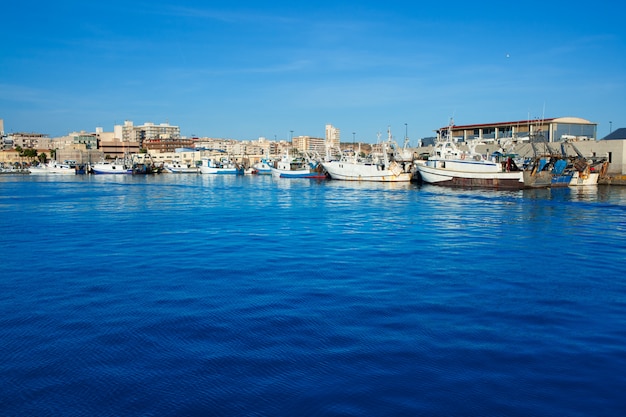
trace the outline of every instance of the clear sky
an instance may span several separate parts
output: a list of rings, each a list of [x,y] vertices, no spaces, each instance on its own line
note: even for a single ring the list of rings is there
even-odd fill
[[[614,2],[531,1],[521,2],[393,1],[221,1],[153,0],[142,2],[111,0],[101,2],[61,0],[53,2],[21,0],[5,2],[0,12],[0,114],[7,132],[35,132],[58,136],[81,130],[93,132],[97,126],[111,132],[114,125],[131,119],[137,126],[146,122],[178,124],[182,134],[250,140],[260,137],[288,139],[291,134],[323,137],[326,123],[341,129],[342,142],[357,140],[376,143],[378,131],[385,137],[388,125],[400,141],[407,130],[412,144],[446,124],[451,116],[457,124],[485,123],[547,117],[578,116],[598,123],[598,138],[626,124],[626,28],[623,9]]]

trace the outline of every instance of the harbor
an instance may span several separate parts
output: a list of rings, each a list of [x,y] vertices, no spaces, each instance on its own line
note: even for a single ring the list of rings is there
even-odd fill
[[[626,174],[626,129],[619,129],[602,139],[596,140],[597,125],[583,118],[563,117],[456,126],[452,118],[449,124],[436,130],[436,137],[419,139],[416,147],[411,147],[408,133],[399,141],[388,126],[385,140],[379,132],[376,144],[340,142],[340,129],[326,124],[326,138],[305,136],[291,137],[289,141],[268,141],[262,138],[255,142],[180,137],[180,127],[167,124],[156,126],[150,123],[138,126],[128,121],[108,134],[101,130],[96,135],[82,134],[62,140],[49,140],[39,135],[14,135],[3,140],[11,146],[0,153],[0,172],[36,175],[87,174],[130,174],[134,175],[163,174],[241,175],[248,174],[271,174],[277,178],[292,179],[329,179],[343,181],[406,182],[423,182],[445,186],[503,189],[544,188],[603,184],[624,186]],[[45,149],[36,149],[45,145],[51,148],[49,160]],[[130,137],[136,140],[121,141],[114,136]]]
[[[70,2],[10,2],[3,6],[0,63],[0,416],[423,417],[620,417],[626,414],[626,141],[626,26],[617,4],[602,1],[583,8],[570,2],[490,3],[410,2]]]

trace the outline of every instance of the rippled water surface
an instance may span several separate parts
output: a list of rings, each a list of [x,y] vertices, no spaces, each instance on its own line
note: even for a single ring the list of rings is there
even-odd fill
[[[0,416],[61,415],[387,416],[392,415],[563,416],[624,415],[626,407],[626,188],[612,187],[502,192],[451,189],[415,184],[377,184],[226,176],[168,175],[142,177],[106,176],[59,177],[0,176],[0,386]]]

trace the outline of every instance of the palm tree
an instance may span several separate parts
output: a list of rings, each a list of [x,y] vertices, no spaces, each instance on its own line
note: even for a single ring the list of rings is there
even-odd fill
[[[47,156],[45,152],[40,153],[37,157],[40,162],[40,163],[45,164],[47,161]]]
[[[36,149],[28,148],[30,149],[23,150],[23,156],[30,158],[32,160],[36,158],[37,158],[38,154]]]

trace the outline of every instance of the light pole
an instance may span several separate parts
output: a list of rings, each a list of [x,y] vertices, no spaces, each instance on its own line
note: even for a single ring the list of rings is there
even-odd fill
[[[610,127],[610,133],[612,133],[612,121],[609,121]]]
[[[405,123],[405,142],[408,138],[408,125],[409,124]]]

